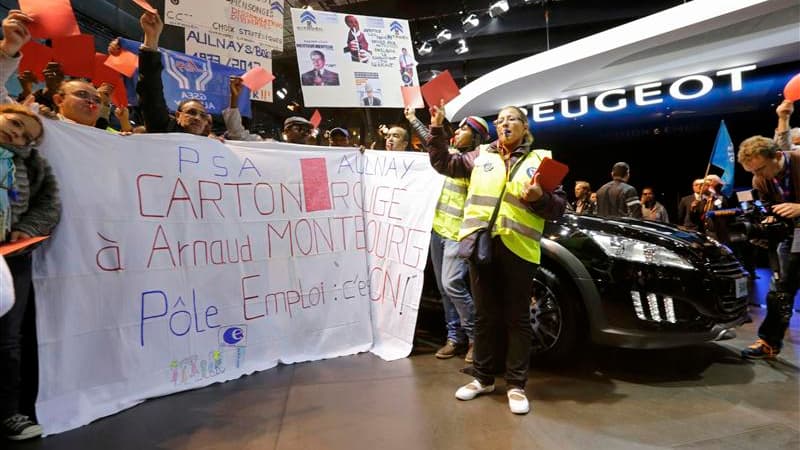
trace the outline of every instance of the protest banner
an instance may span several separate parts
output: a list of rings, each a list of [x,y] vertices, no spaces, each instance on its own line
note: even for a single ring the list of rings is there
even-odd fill
[[[49,240],[36,252],[34,261],[41,380],[37,408],[39,419],[48,433],[60,433],[122,410],[150,398],[229,380],[278,365],[370,351],[387,360],[405,357],[410,353],[422,286],[432,219],[442,177],[433,171],[425,154],[347,150],[262,142],[223,143],[203,137],[179,133],[123,136],[62,122],[47,121],[42,153],[49,159],[59,183],[63,208],[62,220]]]
[[[291,15],[305,107],[405,107],[401,87],[419,86],[409,26],[407,20],[367,16],[360,16],[321,11],[291,8]]]

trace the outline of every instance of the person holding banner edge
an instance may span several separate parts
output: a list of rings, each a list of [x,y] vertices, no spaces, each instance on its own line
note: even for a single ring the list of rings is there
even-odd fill
[[[517,107],[509,106],[500,109],[495,123],[499,138],[487,146],[481,146],[465,153],[449,153],[446,137],[443,131],[444,101],[431,108],[431,139],[429,149],[431,164],[438,172],[449,177],[470,179],[463,221],[459,233],[459,256],[469,258],[470,277],[475,308],[474,380],[456,391],[455,396],[460,400],[472,400],[478,395],[495,391],[493,371],[504,362],[509,408],[513,414],[527,414],[531,408],[524,390],[528,375],[532,336],[529,312],[531,279],[541,261],[540,242],[545,220],[558,218],[564,213],[567,196],[560,186],[552,192],[545,192],[538,183],[541,174],[534,174],[544,151],[532,150],[533,136],[529,131],[526,114]],[[501,336],[508,336],[507,349],[502,353]]]

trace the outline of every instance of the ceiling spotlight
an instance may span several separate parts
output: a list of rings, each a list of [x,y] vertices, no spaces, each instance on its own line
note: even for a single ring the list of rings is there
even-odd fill
[[[450,30],[448,29],[442,29],[438,34],[436,38],[436,41],[440,44],[446,42],[452,38],[452,34]]]
[[[469,48],[467,46],[465,39],[459,39],[458,44],[459,42],[459,47],[455,49],[455,53],[459,55],[465,54],[465,53],[469,52]]]
[[[505,13],[509,10],[509,4],[507,0],[502,0],[496,2],[490,6],[489,11],[490,18],[494,18],[501,15]]]
[[[432,46],[429,41],[425,41],[418,49],[418,53],[420,56],[424,56],[430,54],[432,51]]]
[[[277,92],[276,90],[276,94],[280,99],[284,99],[288,93],[287,89],[285,88],[280,88]]]
[[[462,21],[463,29],[466,32],[478,26],[480,22],[480,21],[476,14],[472,13],[474,14],[471,14]]]

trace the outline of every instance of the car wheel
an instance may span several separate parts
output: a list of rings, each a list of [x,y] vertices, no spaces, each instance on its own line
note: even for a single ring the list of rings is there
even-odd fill
[[[579,341],[580,329],[577,301],[579,301],[574,288],[570,285],[561,283],[553,272],[543,267],[539,267],[533,278],[532,283],[530,310],[530,318],[533,334],[531,354],[537,360],[557,362],[565,360],[575,349]]]

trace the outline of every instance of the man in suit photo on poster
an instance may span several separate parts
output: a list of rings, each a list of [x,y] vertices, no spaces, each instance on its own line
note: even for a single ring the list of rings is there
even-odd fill
[[[363,97],[362,102],[364,106],[381,106],[381,99],[375,95],[374,89],[371,85],[367,84],[365,88],[365,97]]]
[[[322,51],[316,50],[312,50],[309,54],[313,68],[312,70],[305,72],[301,76],[301,84],[304,86],[340,86],[339,76],[337,73],[326,69],[326,60],[325,55]]]
[[[368,42],[364,34],[360,29],[360,25],[356,17],[352,15],[348,15],[343,19],[348,28],[347,45],[344,49],[344,53],[349,53],[353,62],[360,62],[364,63],[368,62],[371,55]]]

